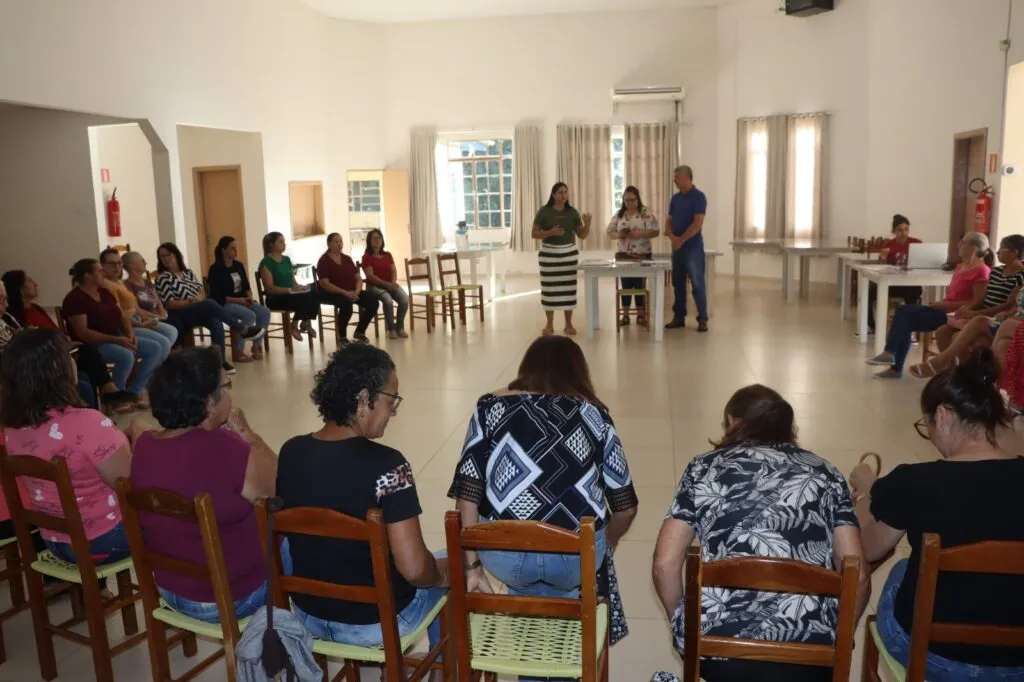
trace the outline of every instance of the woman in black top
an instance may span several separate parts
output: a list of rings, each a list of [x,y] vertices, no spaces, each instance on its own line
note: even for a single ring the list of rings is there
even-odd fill
[[[922,418],[914,424],[920,436],[930,440],[941,455],[941,460],[900,466],[878,480],[869,466],[862,463],[850,476],[867,560],[880,561],[906,536],[912,548],[910,558],[894,565],[877,606],[877,628],[887,651],[903,665],[907,665],[923,533],[938,533],[943,548],[988,541],[1024,541],[1020,492],[1024,487],[1024,459],[1004,452],[996,443],[996,431],[1008,425],[1008,413],[997,386],[998,370],[991,350],[982,348],[961,365],[934,376],[925,387],[921,397]],[[938,579],[933,620],[1024,627],[1024,579],[1018,576],[944,573]],[[929,648],[925,677],[931,681],[1024,679],[1024,648],[937,644]]]
[[[208,276],[209,298],[221,304],[228,313],[248,326],[263,330],[268,329],[270,318],[270,310],[254,301],[251,288],[244,264],[237,259],[237,242],[232,236],[222,236],[215,248],[215,262],[209,267]],[[235,343],[240,361],[262,358],[263,349],[259,342],[253,341],[251,357],[244,354],[245,339],[236,334]]]
[[[320,507],[335,510],[362,521],[370,508],[382,509],[392,556],[392,579],[401,637],[410,633],[432,614],[448,589],[447,558],[436,558],[426,548],[419,522],[421,510],[410,464],[400,452],[377,442],[401,403],[394,362],[384,350],[365,344],[343,344],[318,376],[311,396],[325,422],[322,428],[312,434],[297,436],[286,442],[280,451],[276,490],[285,508]],[[289,535],[289,546],[296,576],[345,584],[373,586],[374,580],[368,544],[306,535]],[[297,615],[316,638],[366,647],[381,647],[382,635],[377,606],[296,594],[293,598]],[[427,631],[432,649],[440,639],[439,624],[433,619]]]

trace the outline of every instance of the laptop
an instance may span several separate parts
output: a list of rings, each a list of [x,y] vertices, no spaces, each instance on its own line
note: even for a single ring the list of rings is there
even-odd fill
[[[948,245],[945,243],[915,243],[909,245],[907,264],[906,266],[908,270],[917,269],[940,269],[946,264],[948,256]]]

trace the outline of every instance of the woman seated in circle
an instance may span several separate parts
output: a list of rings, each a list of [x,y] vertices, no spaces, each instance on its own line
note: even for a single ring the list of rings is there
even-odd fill
[[[203,286],[190,269],[186,268],[180,251],[175,244],[168,242],[158,247],[158,276],[155,289],[169,312],[169,321],[177,327],[182,338],[196,326],[205,327],[210,333],[212,343],[220,349],[223,369],[232,374],[235,368],[227,361],[225,354],[225,325],[233,329],[245,340],[258,340],[267,330],[246,324],[226,311],[219,303],[206,297]]]
[[[849,490],[842,474],[830,463],[797,445],[793,408],[776,391],[758,384],[738,390],[726,404],[723,421],[724,434],[713,450],[692,460],[685,470],[655,546],[653,571],[655,588],[671,624],[675,645],[681,655],[684,648],[684,606],[681,574],[688,545],[699,539],[705,562],[749,555],[799,560],[816,566],[839,569],[846,555],[861,558],[857,618],[868,603],[871,586]],[[838,599],[800,594],[801,608],[791,607],[793,595],[771,592],[705,588],[704,599],[713,596],[715,606],[702,609],[701,626],[704,635],[831,645],[835,641],[838,613]],[[701,659],[701,677],[708,682],[735,681],[782,682],[832,680],[831,668],[731,659]]]
[[[137,409],[149,409],[143,395],[149,378],[163,359],[164,345],[147,338],[136,337],[130,320],[121,310],[113,294],[99,283],[103,276],[98,261],[94,259],[81,259],[70,270],[74,287],[64,298],[62,309],[71,338],[81,343],[95,345],[106,362],[114,364],[113,380],[119,390],[127,390],[135,396]],[[130,387],[127,381],[133,377]]]
[[[368,342],[366,330],[375,317],[380,305],[380,300],[363,289],[363,283],[358,267],[350,257],[343,253],[343,240],[339,233],[331,233],[327,238],[327,251],[322,255],[317,264],[318,292],[322,302],[338,308],[338,332],[343,340],[347,340],[347,331],[353,312],[353,304],[359,304],[359,319],[354,335],[355,341]]]
[[[911,545],[911,557],[896,564],[889,575],[877,605],[877,629],[888,653],[905,666],[908,662],[910,634],[914,626],[914,604],[924,533],[938,533],[943,549],[984,541],[1024,541],[1020,494],[1024,486],[1024,459],[1003,451],[996,443],[997,432],[1008,425],[1008,413],[997,386],[998,370],[991,351],[982,347],[960,366],[942,372],[927,383],[920,397],[922,418],[914,424],[918,434],[931,441],[941,458],[937,461],[901,465],[877,480],[870,466],[860,465],[850,475],[867,558],[872,561],[883,559],[905,536]],[[1019,596],[1024,592],[1022,576],[943,573],[939,578],[934,605],[934,621],[1024,627],[1024,613]],[[931,682],[1024,679],[1024,648],[950,644],[930,645],[925,676]]]
[[[884,263],[897,266],[905,266],[908,260],[909,248],[911,244],[920,244],[921,240],[910,236],[910,221],[903,215],[897,214],[892,217],[892,238],[883,242],[883,247],[879,254],[879,260]],[[890,298],[902,299],[905,304],[919,304],[923,293],[921,286],[895,286],[888,289],[888,294]],[[872,334],[875,330],[875,303],[877,296],[877,285],[873,282],[869,282],[868,328]]]
[[[584,354],[575,342],[565,337],[548,336],[536,339],[523,356],[516,379],[508,387],[480,397],[470,422],[464,447],[448,496],[454,498],[464,525],[501,520],[540,520],[578,533],[582,517],[596,518],[596,562],[600,568],[608,553],[612,553],[636,516],[638,503],[625,455],[608,410],[595,394]],[[467,553],[467,586],[469,590],[490,591],[484,569],[507,586],[512,594],[569,597],[577,595],[581,582],[579,558],[547,553],[487,551]],[[495,473],[515,469],[526,473],[524,478],[511,481]],[[580,490],[600,490],[584,495]]]
[[[254,500],[274,496],[277,456],[251,428],[241,411],[232,407],[231,380],[221,369],[221,359],[215,347],[203,346],[174,351],[154,375],[150,383],[151,410],[161,429],[142,433],[136,441],[130,470],[133,488],[161,488],[192,499],[200,493],[209,493],[215,510],[236,616],[240,619],[250,616],[266,604],[266,571],[253,504]],[[208,561],[197,525],[170,518],[144,515],[142,521],[148,547],[154,552],[203,565]],[[204,622],[220,622],[211,582],[157,572],[157,582],[161,597],[172,609]]]
[[[334,510],[361,521],[372,507],[382,510],[393,562],[392,579],[400,633],[403,637],[418,627],[446,592],[448,581],[447,558],[436,559],[426,548],[419,521],[421,510],[411,466],[401,453],[377,442],[401,403],[398,378],[393,361],[385,351],[367,344],[344,344],[331,358],[326,368],[318,373],[311,396],[325,424],[318,431],[289,439],[280,450],[276,488],[285,508],[316,507]],[[375,585],[368,545],[316,536],[291,534],[288,539],[295,576],[353,585]],[[313,637],[365,647],[381,647],[382,635],[377,606],[297,594],[293,598],[296,612]],[[429,638],[432,649],[440,640],[440,625],[435,621],[429,625]]]
[[[38,297],[38,284],[21,269],[5,272],[1,277],[0,298],[0,345],[6,344],[16,330],[27,327],[36,327],[58,331],[58,326],[45,310],[35,302]],[[130,411],[134,396],[129,392],[119,390],[112,380],[105,361],[95,345],[73,342],[70,351],[77,367],[79,378],[79,391],[84,401],[92,406],[97,392],[104,405],[120,412]]]
[[[403,338],[408,337],[404,324],[409,305],[409,295],[398,282],[398,271],[392,255],[386,250],[383,234],[378,228],[368,232],[366,248],[360,264],[368,284],[367,293],[379,299],[383,307],[386,329],[390,339]],[[397,317],[395,310],[397,303]]]
[[[169,318],[168,313],[162,302],[154,284],[150,279],[145,258],[138,252],[129,251],[123,254],[121,258],[127,277],[124,282],[126,287],[135,297],[139,310],[145,312],[147,318],[154,318],[163,321]]]
[[[101,285],[113,292],[123,313],[127,315],[131,321],[136,337],[150,339],[162,345],[165,359],[178,338],[178,331],[174,326],[163,321],[160,317],[141,308],[134,294],[126,285],[123,277],[124,269],[121,253],[112,247],[100,252],[100,262],[103,274]]]
[[[224,307],[227,312],[249,326],[265,330],[269,327],[270,311],[266,307],[255,302],[249,280],[243,263],[237,259],[237,243],[234,237],[224,236],[219,240],[215,250],[215,262],[210,266],[208,274],[209,297]],[[242,362],[262,358],[263,350],[259,343],[253,341],[251,357],[245,355],[244,350],[245,339],[236,335],[236,350]]]
[[[317,337],[311,322],[320,314],[320,302],[316,294],[309,285],[301,285],[296,282],[292,263],[289,257],[285,256],[286,242],[281,232],[271,232],[264,236],[262,245],[265,256],[259,263],[258,271],[263,287],[266,305],[270,310],[292,312],[291,334],[294,339],[301,341],[303,331],[312,339]]]
[[[48,462],[57,456],[65,459],[71,474],[72,484],[94,560],[98,563],[112,563],[128,557],[130,553],[114,486],[118,477],[128,476],[131,462],[131,443],[140,427],[134,421],[126,434],[118,430],[111,420],[100,412],[84,408],[76,390],[76,369],[69,356],[70,344],[59,332],[50,329],[34,328],[19,331],[4,349],[0,363],[0,390],[3,396],[0,413],[6,448],[8,454],[33,456]],[[30,510],[63,517],[55,483],[27,479]],[[45,529],[42,536],[50,550],[59,558],[74,563],[76,559],[67,535]]]
[[[936,332],[936,339],[943,338],[939,348],[945,349],[934,357],[910,368],[911,375],[917,378],[930,378],[940,372],[965,360],[973,348],[980,346],[993,346],[996,338],[1005,339],[1004,349],[1013,335],[1019,322],[1024,316],[1024,264],[1020,261],[1024,253],[1024,236],[1012,235],[1001,240],[997,256],[1002,264],[993,269],[986,287],[985,299],[977,310],[958,310],[955,318]],[[997,353],[997,358],[1001,358],[1001,353]]]
[[[874,377],[882,379],[897,379],[902,377],[902,371],[911,347],[913,332],[932,332],[946,324],[949,314],[960,310],[968,311],[977,307],[983,300],[993,258],[987,237],[982,233],[972,232],[965,235],[959,243],[960,262],[955,269],[944,299],[929,305],[903,305],[896,309],[887,339],[884,352],[866,362],[870,365],[889,366]]]

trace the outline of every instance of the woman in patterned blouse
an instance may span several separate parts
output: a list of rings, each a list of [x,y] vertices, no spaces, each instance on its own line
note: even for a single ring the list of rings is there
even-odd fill
[[[596,517],[596,559],[599,567],[635,519],[638,502],[622,447],[606,407],[596,398],[582,349],[568,337],[550,336],[538,338],[528,349],[519,368],[519,376],[507,388],[481,397],[471,418],[462,456],[448,495],[456,500],[464,525],[501,520],[543,521],[576,532],[583,517]],[[571,596],[578,592],[580,581],[579,559],[544,553],[487,551],[467,553],[467,585],[469,590],[491,591],[483,568],[507,585],[512,593],[541,596]]]
[[[637,260],[646,260],[652,257],[651,239],[658,237],[660,233],[656,217],[643,205],[639,191],[635,186],[629,186],[624,190],[621,209],[613,216],[606,232],[618,239],[616,257]],[[621,289],[644,289],[644,278],[621,278]],[[644,296],[636,296],[636,309],[646,312],[646,302]],[[622,299],[622,308],[627,311],[632,302],[632,296],[624,295]],[[624,314],[619,323],[619,327],[630,325],[629,316]]]
[[[871,587],[853,503],[843,475],[832,464],[797,446],[793,409],[778,393],[762,385],[751,385],[736,392],[725,407],[724,421],[725,434],[714,450],[691,461],[683,476],[656,543],[653,567],[654,585],[671,624],[676,649],[683,654],[683,586],[680,578],[688,545],[699,538],[705,562],[743,556],[760,556],[793,559],[828,568],[839,567],[845,555],[860,557],[861,577],[858,593],[858,618],[868,601]],[[701,612],[703,634],[765,640],[833,644],[838,617],[838,600],[833,598],[705,587],[703,599],[715,601]],[[832,669],[733,659],[701,659],[700,676],[708,682],[744,680],[791,682],[832,680]]]

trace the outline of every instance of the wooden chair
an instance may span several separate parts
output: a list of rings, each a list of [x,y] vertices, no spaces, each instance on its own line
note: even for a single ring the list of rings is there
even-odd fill
[[[202,493],[191,499],[165,490],[153,489],[133,489],[128,479],[120,478],[117,482],[118,495],[138,580],[145,617],[153,682],[176,682],[193,678],[221,658],[225,658],[228,682],[236,680],[236,661],[235,650],[247,619],[241,623],[237,620],[215,512],[210,494]],[[211,583],[220,618],[220,624],[214,624],[190,618],[162,604],[154,575],[155,570]],[[147,545],[141,519],[143,513],[151,516],[163,516],[196,525],[204,546],[206,563],[196,563],[152,551]],[[196,635],[223,642],[223,646],[178,678],[172,677],[169,656],[170,646],[181,642],[186,656],[191,657],[197,654]],[[168,638],[168,627],[178,630]]]
[[[8,583],[11,606],[0,612],[0,624],[14,616],[28,609],[30,605],[26,598],[25,593],[22,562],[18,547],[17,537],[0,540],[0,553],[4,560],[4,568],[0,573],[0,582]],[[7,660],[6,648],[2,628],[0,628],[0,665]]]
[[[743,557],[703,563],[700,547],[690,545],[687,551],[684,573],[685,595],[684,637],[685,647],[683,682],[700,682],[700,657],[737,658],[770,662],[811,665],[832,668],[833,682],[845,682],[849,680],[856,622],[857,599],[860,565],[859,558],[851,556],[844,557],[842,571],[838,572],[797,560],[762,557]],[[834,645],[782,642],[703,635],[701,631],[702,587],[716,587],[786,593],[823,595],[839,597],[837,632]]]
[[[1024,576],[1024,542],[1004,542],[988,541],[942,549],[939,534],[925,533],[922,539],[921,557],[914,603],[913,628],[910,634],[910,649],[906,669],[886,651],[878,633],[875,615],[868,617],[863,659],[862,682],[879,682],[882,678],[878,675],[879,662],[883,663],[892,677],[909,682],[924,682],[928,648],[931,643],[986,645],[1013,647],[1024,647],[1024,627],[938,622],[933,619],[935,596],[939,573],[946,572],[1012,575]]]
[[[60,457],[49,463],[30,456],[9,455],[0,447],[0,479],[16,531],[23,564],[32,569],[26,575],[41,677],[52,681],[58,674],[53,637],[58,636],[92,649],[96,682],[113,682],[112,658],[128,650],[146,639],[146,632],[139,633],[135,604],[140,597],[131,581],[131,558],[100,566],[94,564],[73,488],[66,460]],[[25,509],[18,492],[18,479],[25,477],[56,484],[64,518]],[[37,553],[32,541],[30,526],[68,535],[77,560],[74,564],[61,560],[48,551]],[[73,616],[58,624],[51,624],[47,600],[64,591],[71,591]],[[115,646],[110,647],[105,616],[118,611],[121,615],[126,640]],[[118,596],[108,599],[102,598],[99,580],[114,576],[118,586]],[[44,587],[43,575],[62,582],[49,590]],[[88,636],[73,632],[72,627],[87,622]]]
[[[294,354],[293,339],[291,335],[292,323],[291,312],[270,309],[281,316],[281,323],[270,323],[264,336],[264,346],[265,352],[269,352],[269,342],[271,338],[283,340],[287,354]],[[266,306],[264,289],[258,269],[255,273],[255,280],[259,303]],[[309,348],[312,353],[314,346],[314,339],[307,335]]]
[[[448,325],[448,316],[451,312],[451,329],[455,329],[454,301],[452,292],[433,288],[429,259],[424,257],[405,259],[405,266],[409,298],[409,308],[408,315],[410,322],[410,329],[414,329],[416,319],[424,319],[427,324],[428,333],[432,332],[435,326],[436,301],[440,301],[443,326]],[[426,290],[416,291],[416,283],[426,284]],[[416,302],[416,296],[423,297],[424,303],[420,304]]]
[[[608,681],[609,610],[606,602],[598,600],[596,579],[595,532],[594,518],[582,518],[579,534],[545,523],[521,521],[497,521],[463,528],[458,511],[448,511],[445,520],[451,587],[452,615],[452,635],[456,643],[458,682],[480,679],[473,671],[486,672],[485,679],[496,680],[498,675],[564,678],[580,679],[584,682]],[[557,598],[475,593],[466,592],[464,551],[468,549],[553,552],[579,555],[582,582],[579,598]]]
[[[462,284],[458,254],[453,253],[448,254],[437,254],[436,258],[437,262],[441,289],[457,297],[459,317],[462,324],[466,324],[466,309],[478,309],[480,321],[484,322],[484,299],[483,286],[478,284]]]
[[[445,681],[453,681],[452,656],[449,647],[447,597],[441,599],[414,631],[404,637],[399,636],[397,613],[391,581],[391,558],[385,526],[380,509],[370,509],[365,522],[325,508],[295,508],[274,512],[274,547],[268,547],[268,504],[280,505],[280,500],[258,500],[257,513],[265,555],[274,567],[272,588],[276,607],[288,608],[290,595],[303,594],[352,602],[378,605],[383,639],[383,648],[368,648],[314,639],[313,651],[327,679],[327,658],[344,660],[341,672],[334,678],[334,682],[359,680],[359,663],[383,665],[385,682],[417,681],[426,679],[432,669],[443,669]],[[283,575],[280,553],[280,538],[287,535],[309,535],[369,543],[375,586],[347,585]],[[441,641],[421,659],[407,653],[425,634],[429,625],[439,615],[441,620]],[[445,658],[443,663],[436,661],[443,653]]]
[[[331,306],[332,310],[332,316],[329,320],[325,321],[325,316],[322,312],[318,317],[319,333],[321,344],[322,346],[324,342],[324,331],[334,331],[336,342],[340,343],[342,336],[342,331],[339,326],[339,309],[335,306]],[[380,339],[380,322],[383,318],[383,314],[379,312],[374,318],[373,324],[375,339]],[[358,317],[359,303],[353,304],[355,312],[349,326],[353,327],[358,326]],[[313,265],[312,272],[313,272],[314,286],[318,287],[319,280],[317,268]]]
[[[623,317],[635,317],[639,326],[650,329],[650,322],[649,305],[651,300],[649,290],[645,288],[639,289],[624,289],[620,288],[622,279],[616,278],[616,294],[615,298],[616,304],[616,310],[615,317],[617,327],[622,328],[621,321]],[[644,297],[644,308],[624,308],[622,305],[622,296]]]

